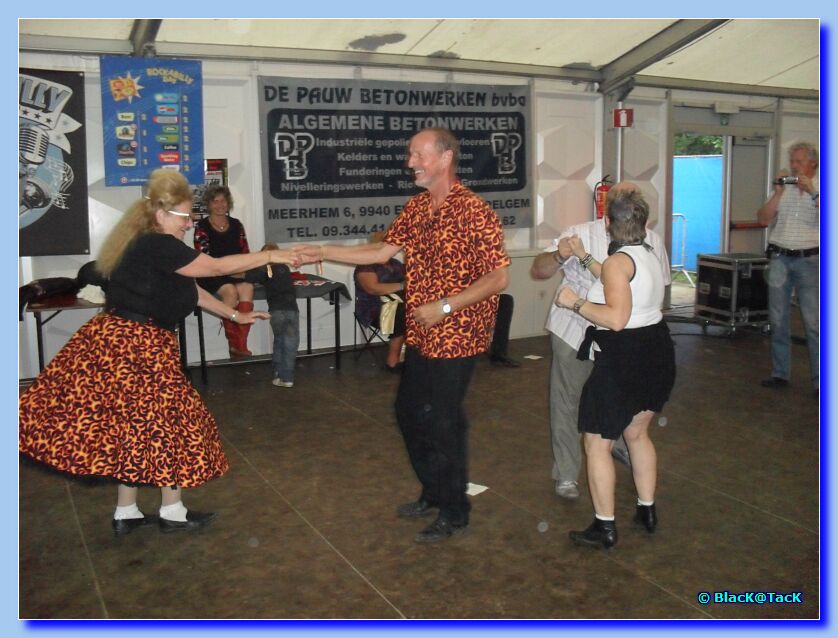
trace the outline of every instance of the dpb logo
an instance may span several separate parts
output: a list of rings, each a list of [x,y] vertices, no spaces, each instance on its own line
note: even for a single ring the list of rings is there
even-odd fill
[[[520,134],[516,133],[497,132],[491,134],[491,141],[493,154],[498,160],[498,174],[502,175],[514,173],[516,169],[515,152],[522,146],[522,138]]]
[[[274,136],[273,144],[274,144],[275,159],[283,161],[287,180],[300,180],[307,178],[308,170],[306,162],[307,153],[315,146],[315,140],[312,134],[306,133],[277,132]]]

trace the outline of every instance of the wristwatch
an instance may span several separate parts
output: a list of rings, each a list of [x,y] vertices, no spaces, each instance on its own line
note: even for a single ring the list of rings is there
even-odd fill
[[[452,311],[452,308],[450,303],[447,297],[442,298],[442,310],[445,315],[449,315]]]

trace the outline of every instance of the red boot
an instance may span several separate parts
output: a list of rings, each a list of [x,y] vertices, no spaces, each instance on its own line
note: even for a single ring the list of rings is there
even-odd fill
[[[228,319],[222,319],[225,335],[228,341],[230,359],[242,358],[250,355],[245,353],[240,349],[240,342],[241,338],[238,324]]]
[[[243,356],[252,356],[252,352],[247,347],[247,341],[251,326],[251,324],[238,324],[236,325],[239,335],[238,349],[243,353]],[[236,308],[241,313],[248,313],[253,311],[254,307],[253,303],[248,301],[240,301]]]

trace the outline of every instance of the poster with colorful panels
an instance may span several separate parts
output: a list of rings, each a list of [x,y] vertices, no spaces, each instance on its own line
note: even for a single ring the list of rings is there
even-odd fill
[[[190,184],[201,184],[204,178],[202,103],[202,69],[199,61],[154,58],[102,57],[100,61],[106,186],[128,186],[144,184],[152,171],[159,168],[177,170],[185,175]]]

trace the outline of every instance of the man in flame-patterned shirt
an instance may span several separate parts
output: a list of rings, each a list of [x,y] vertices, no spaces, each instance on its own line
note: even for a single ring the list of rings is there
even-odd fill
[[[490,206],[457,179],[456,170],[460,144],[449,130],[433,128],[420,131],[409,141],[408,166],[413,172],[416,185],[426,190],[410,199],[380,243],[351,246],[299,246],[295,249],[305,261],[330,260],[353,264],[384,263],[401,249],[405,253],[406,359],[396,399],[397,418],[413,468],[422,486],[419,498],[396,509],[401,518],[417,518],[430,515],[438,509],[437,519],[414,537],[417,543],[438,542],[464,530],[469,522],[470,504],[467,497],[467,423],[463,403],[478,355],[487,350],[493,333],[499,294],[507,285],[509,258],[505,250],[502,224]]]

